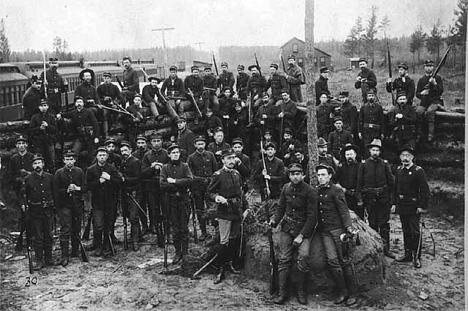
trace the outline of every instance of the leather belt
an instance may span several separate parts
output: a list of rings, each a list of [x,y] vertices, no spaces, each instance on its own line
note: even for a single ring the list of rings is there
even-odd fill
[[[377,124],[368,123],[364,123],[364,128],[379,129],[381,128],[381,126]]]

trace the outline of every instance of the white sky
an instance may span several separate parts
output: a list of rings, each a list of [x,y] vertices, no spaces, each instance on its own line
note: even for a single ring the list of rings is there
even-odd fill
[[[140,48],[162,46],[161,33],[150,30],[164,26],[176,28],[166,33],[167,46],[190,45],[198,49],[196,42],[205,42],[201,49],[211,51],[222,45],[281,45],[294,36],[304,39],[304,0],[113,0],[15,0],[0,0],[0,17],[5,19],[6,30],[12,50],[16,51],[28,49],[51,50],[54,36],[59,36],[67,40],[72,51],[124,48]],[[365,24],[369,15],[371,5],[377,5],[379,20],[387,13],[391,22],[390,28],[391,36],[409,35],[420,23],[427,32],[439,18],[445,28],[453,24],[455,8],[458,0],[315,0],[315,41],[336,39],[341,40],[346,38],[357,17],[361,15]]]

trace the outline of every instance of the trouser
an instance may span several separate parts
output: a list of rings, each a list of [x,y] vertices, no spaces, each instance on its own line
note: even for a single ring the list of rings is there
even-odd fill
[[[121,98],[125,101],[120,105],[125,108],[126,108],[125,102],[129,102],[130,106],[133,102],[133,99],[136,93],[135,91],[127,90],[123,90],[120,94],[120,98]]]
[[[133,243],[138,243],[140,231],[139,214],[139,209],[136,202],[137,191],[124,191],[122,199],[122,204],[127,212],[127,215],[124,216],[129,218],[128,219],[131,226],[131,238]]]
[[[297,267],[300,272],[309,272],[309,264],[308,264],[310,244],[310,239],[304,238],[302,243],[297,247],[293,246],[293,240],[296,238],[288,232],[281,231],[279,234],[279,242],[278,269],[279,271],[286,270],[290,270],[293,264],[293,259],[296,258]]]
[[[209,92],[204,92],[202,96],[203,104],[204,107],[206,108],[210,108],[214,113],[214,114],[218,115],[220,108],[218,97],[217,98],[216,94]]]
[[[369,226],[377,232],[379,233],[384,242],[384,249],[389,249],[390,237],[390,226],[389,222],[390,218],[390,203],[389,194],[386,192],[380,194],[368,193],[365,194],[365,204],[368,214]]]
[[[52,259],[53,231],[54,211],[52,205],[45,208],[41,205],[30,205],[29,209],[31,225],[31,230],[33,238],[33,246],[37,261],[41,262],[45,259],[47,261]]]
[[[426,107],[420,105],[416,107],[416,112],[418,116],[419,121],[418,132],[421,137],[424,137],[424,131],[422,126],[423,116],[426,116],[428,131],[427,139],[432,139],[435,129],[435,114],[437,110],[444,110],[441,100],[436,100],[431,103]]]
[[[84,138],[77,138],[74,143],[72,149],[74,153],[78,156],[78,161],[79,163],[77,165],[84,170],[86,170],[88,166],[92,164],[94,156],[95,150],[95,146],[93,137],[88,136]],[[80,156],[80,153],[85,149],[86,153],[85,155],[81,154]]]
[[[49,105],[49,112],[54,115],[60,113],[62,108],[61,93],[48,93],[48,96],[47,101]]]
[[[50,173],[54,173],[55,171],[55,147],[53,142],[51,141],[45,141],[37,139],[33,140],[34,153],[40,154],[44,156],[46,170],[50,172]]]
[[[79,245],[79,235],[81,231],[83,213],[82,215],[83,202],[80,200],[76,200],[76,206],[63,206],[57,211],[60,219],[60,223],[61,227],[59,236],[62,253],[62,257],[69,257],[69,244],[71,240],[72,252],[77,252]]]
[[[291,100],[297,103],[299,103],[303,101],[301,89],[301,85],[290,85],[290,90]]]
[[[207,217],[205,205],[210,203],[212,202],[205,202],[206,192],[206,184],[200,180],[200,184],[203,183],[203,187],[200,187],[200,189],[193,189],[193,194],[194,198],[197,217],[202,234],[206,235],[207,233],[206,222]]]
[[[185,108],[189,105],[189,102],[182,100],[177,104],[177,100],[171,99],[168,100],[168,105],[166,106],[170,106],[178,115],[178,116],[183,117],[184,115]]]
[[[421,256],[421,248],[422,238],[420,234],[420,214],[402,215],[400,213],[400,219],[402,226],[403,235],[405,252],[409,251],[411,252],[415,252],[417,257],[420,258]]]
[[[362,205],[358,205],[358,199],[354,193],[350,193],[349,191],[346,191],[345,196],[347,204],[349,209],[354,211],[358,217],[359,216],[362,219],[360,220],[364,220],[364,206]]]
[[[183,194],[179,195],[168,195],[168,205],[170,216],[170,220],[173,237],[173,243],[175,248],[176,254],[186,255],[188,251],[189,230],[188,226],[189,220],[189,212],[188,208],[189,204],[189,199],[187,194]]]
[[[150,209],[149,204],[149,191],[144,189],[146,189],[146,182],[142,182],[140,190],[137,191],[137,195],[136,198],[141,208],[142,209],[138,208],[139,217],[142,227],[143,231],[148,229],[148,210]]]
[[[238,264],[240,260],[239,256],[240,240],[240,228],[241,220],[239,219],[232,220],[220,219],[218,218],[218,223],[220,238],[220,250],[217,255],[219,256],[217,261],[219,266],[223,266],[227,262],[231,261],[235,264]]]

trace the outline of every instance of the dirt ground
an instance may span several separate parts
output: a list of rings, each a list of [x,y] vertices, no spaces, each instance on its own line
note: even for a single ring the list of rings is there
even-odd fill
[[[32,275],[28,275],[26,252],[18,253],[13,252],[14,245],[5,237],[0,240],[2,244],[1,263],[0,310],[150,310],[348,310],[348,308],[334,306],[331,301],[333,297],[328,293],[317,293],[309,295],[309,303],[306,307],[298,304],[294,296],[283,306],[276,306],[269,301],[268,283],[241,275],[227,275],[226,281],[218,285],[213,285],[214,269],[208,269],[198,281],[176,274],[163,275],[163,249],[151,244],[155,242],[155,236],[148,235],[138,252],[126,251],[119,244],[115,258],[92,257],[90,263],[84,263],[78,258],[73,258],[70,264],[65,268],[61,266],[50,267]],[[361,303],[353,309],[360,310],[464,310],[464,269],[463,222],[426,215],[425,220],[423,258],[423,267],[416,271],[409,262],[402,264],[387,260],[386,281],[384,285],[366,293],[361,293]],[[392,214],[392,247],[395,252],[402,252],[402,235],[398,217]],[[190,243],[191,254],[200,255],[205,248],[200,244]],[[61,256],[56,239],[54,255],[57,260]],[[434,236],[436,248],[435,258],[432,254],[433,248],[430,232]],[[122,226],[119,218],[117,236],[122,237]],[[170,265],[170,271],[174,271],[176,267]],[[170,254],[174,251],[171,245]]]

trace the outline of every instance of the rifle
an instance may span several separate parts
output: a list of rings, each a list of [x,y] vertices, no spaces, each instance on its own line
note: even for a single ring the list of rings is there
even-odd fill
[[[280,56],[282,64],[282,66],[284,73],[286,73],[286,69],[284,59],[282,53]]]
[[[387,49],[388,67],[389,77],[391,80],[392,76],[392,71],[391,58],[389,44],[387,39],[386,45]],[[391,90],[392,104],[395,105],[395,96],[394,94],[392,84],[391,86]]]
[[[124,86],[117,75],[115,76],[118,83],[122,91],[124,88]]]
[[[78,231],[76,234],[76,237],[79,243],[82,261],[85,262],[89,262],[89,256],[80,238],[80,234]],[[76,208],[77,208],[75,195],[72,191],[70,194],[72,201],[72,206],[73,210],[72,215],[72,224],[74,221],[76,226],[77,225]]]
[[[281,109],[281,113],[283,113],[283,116],[281,117],[280,128],[280,142],[279,149],[281,156],[283,156],[282,153],[283,134],[284,122],[284,109],[282,105]]]
[[[110,223],[112,220],[108,218],[110,217],[105,217],[104,232],[105,236],[108,240],[112,256],[115,256],[116,252],[115,253],[115,248],[113,244],[110,232],[110,230],[111,226]],[[103,183],[104,188],[104,192],[102,205],[104,208],[108,194],[108,187],[104,184]],[[107,226],[106,224],[107,222]]]
[[[200,116],[201,117],[203,116],[199,108],[193,93],[190,88],[186,88],[188,89],[188,92],[187,92],[190,96],[198,113]]]
[[[44,94],[46,99],[48,98],[47,89],[47,85],[46,68],[46,64],[45,53],[46,52],[42,51],[43,57],[43,65],[44,81]]]
[[[145,212],[141,206],[136,200],[130,193],[127,193],[127,194],[137,206],[144,215],[145,215],[146,219],[148,219],[147,213]]]
[[[211,265],[218,256],[218,253],[216,253],[210,260],[197,271],[194,273],[191,279],[199,279],[199,274],[205,270],[209,265]]]
[[[165,270],[168,266],[167,258],[168,259],[169,236],[169,232],[168,219],[167,220],[168,214],[168,196],[166,192],[164,195],[164,208],[165,210],[163,214],[163,219],[164,225],[163,223],[164,235],[164,260],[163,264]]]
[[[122,108],[114,108],[103,105],[99,105],[99,108],[101,108],[112,111],[119,113],[121,113],[129,116],[132,117],[133,120],[137,118],[132,114],[126,110]],[[116,107],[121,107],[118,105],[116,105]]]
[[[91,210],[88,216],[87,221],[85,228],[85,229],[82,235],[82,239],[88,241],[89,239],[90,231],[92,220],[92,210]],[[84,216],[84,213],[83,214]]]
[[[258,69],[260,77],[262,77],[262,75],[258,60],[256,53],[254,53],[254,57],[255,59],[256,65]]]
[[[218,76],[219,74],[217,65],[214,53],[212,55],[213,62],[215,69],[216,75]]]
[[[27,250],[28,264],[29,272],[30,274],[34,274],[33,264],[32,253],[31,239],[30,232],[29,215],[27,201],[28,203],[26,196],[23,197],[24,201],[24,205],[25,209],[24,213],[25,229],[26,234]]]
[[[122,189],[120,189],[119,192],[120,199],[122,206],[122,213],[124,229],[124,249],[126,250],[128,249],[127,230],[127,218],[126,220],[127,214],[127,204],[122,204]]]
[[[442,67],[445,63],[449,53],[452,47],[452,45],[450,45],[447,49],[442,59],[439,63],[435,71],[431,74],[431,78],[435,78],[438,73]],[[424,88],[425,89],[429,89],[431,84],[429,81]]]
[[[192,215],[192,221],[194,236],[194,243],[197,244],[198,244],[198,236],[196,224],[196,218],[197,220],[195,204],[194,199],[193,193],[194,192],[190,193],[190,204]]]

